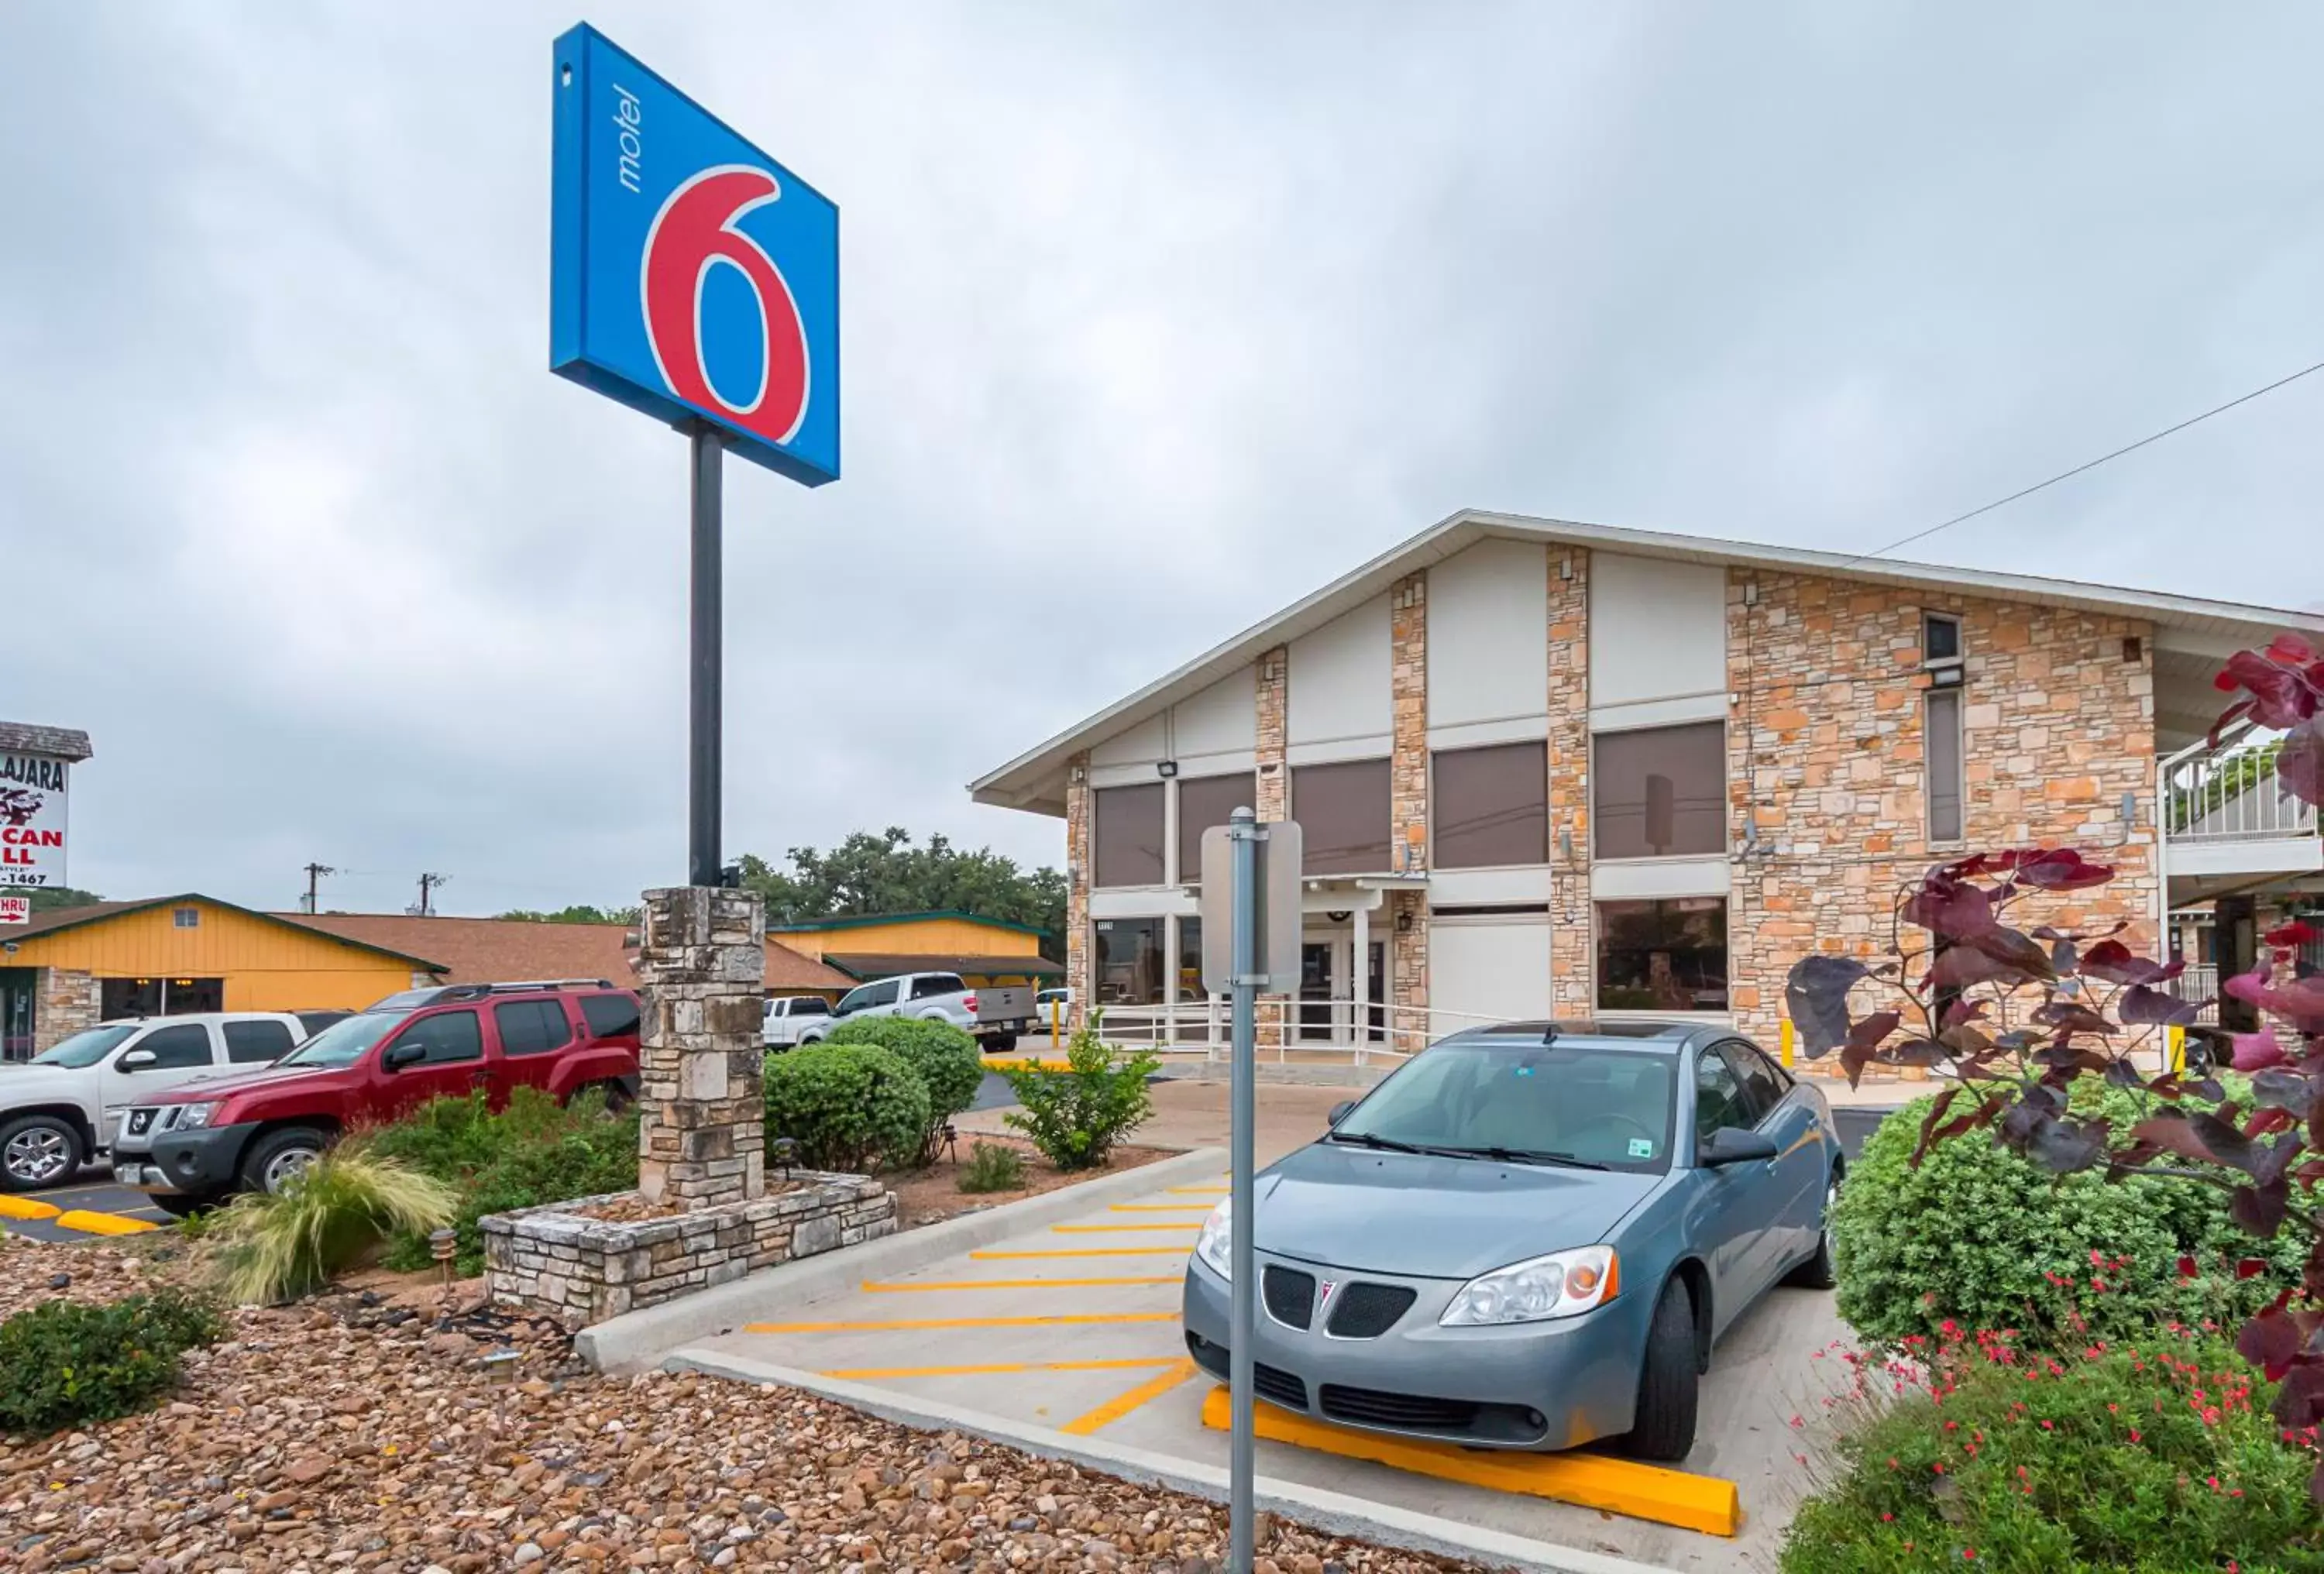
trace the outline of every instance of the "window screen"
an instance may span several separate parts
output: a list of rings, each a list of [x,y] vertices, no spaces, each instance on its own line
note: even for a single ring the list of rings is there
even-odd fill
[[[286,1025],[273,1021],[235,1021],[222,1025],[228,1061],[235,1063],[269,1063],[287,1054],[293,1045],[293,1036]]]
[[[1608,902],[1597,904],[1598,1005],[1603,1010],[1722,1011],[1728,1008],[1727,900],[1722,897]]]
[[[1727,851],[1724,726],[1717,722],[1597,735],[1594,741],[1593,787],[1596,852],[1600,860],[1718,854]]]
[[[1233,810],[1240,807],[1256,808],[1256,780],[1250,774],[1178,779],[1178,879],[1185,883],[1199,883],[1203,833],[1211,827],[1228,825]]]
[[[1094,883],[1100,887],[1151,886],[1163,883],[1164,783],[1095,789],[1093,796]]]
[[[1926,758],[1929,838],[1936,842],[1960,841],[1963,836],[1963,772],[1960,694],[1960,689],[1930,690],[1926,698]]]
[[[185,1025],[160,1029],[137,1041],[131,1048],[144,1050],[155,1057],[152,1065],[140,1070],[180,1069],[208,1066],[214,1062],[208,1029],[197,1025]]]
[[[585,1019],[593,1036],[599,1038],[634,1036],[640,1032],[640,1007],[636,998],[622,993],[584,996],[580,1001]]]
[[[570,1026],[558,1002],[547,1000],[502,1002],[493,1006],[494,1017],[503,1053],[510,1056],[523,1056],[545,1053],[561,1047],[571,1040]]]
[[[1290,815],[1302,827],[1304,838],[1303,872],[1313,876],[1392,872],[1390,761],[1379,759],[1296,767],[1292,769]]]
[[[1433,866],[1442,870],[1545,863],[1547,846],[1547,788],[1545,743],[1536,741],[1437,752],[1434,757],[1434,778],[1431,802]]]

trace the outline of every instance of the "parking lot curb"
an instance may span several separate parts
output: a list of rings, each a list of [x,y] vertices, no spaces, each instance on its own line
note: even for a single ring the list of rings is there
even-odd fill
[[[1022,1423],[1007,1418],[720,1351],[679,1348],[668,1358],[666,1368],[809,1392],[919,1431],[965,1431],[1040,1458],[1054,1459],[1113,1477],[1222,1503],[1229,1494],[1226,1468]],[[1259,1509],[1328,1534],[1536,1574],[1675,1574],[1668,1568],[1523,1537],[1260,1475],[1254,1488]]]
[[[992,1208],[786,1264],[655,1306],[622,1314],[584,1330],[576,1337],[575,1351],[598,1370],[618,1376],[653,1368],[672,1350],[700,1339],[727,1332],[789,1304],[863,1279],[904,1274],[1022,1232],[1175,1184],[1218,1177],[1227,1161],[1223,1148],[1204,1148]]]

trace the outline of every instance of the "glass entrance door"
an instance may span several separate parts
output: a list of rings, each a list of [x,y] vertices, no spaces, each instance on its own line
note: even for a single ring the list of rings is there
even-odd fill
[[[1336,948],[1333,943],[1308,941],[1301,947],[1301,974],[1297,1014],[1298,1038],[1303,1042],[1329,1042],[1332,1037],[1333,953]]]

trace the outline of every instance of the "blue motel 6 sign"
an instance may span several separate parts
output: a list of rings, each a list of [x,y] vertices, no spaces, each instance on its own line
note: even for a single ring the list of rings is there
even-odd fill
[[[736,453],[811,487],[838,479],[840,467],[837,207],[586,23],[556,41],[551,359],[554,372],[676,425],[701,418],[723,428]]]

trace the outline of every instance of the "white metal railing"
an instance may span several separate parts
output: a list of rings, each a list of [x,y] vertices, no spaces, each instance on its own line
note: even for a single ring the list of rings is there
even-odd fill
[[[2216,999],[2218,989],[2218,970],[2217,964],[2190,962],[2178,977],[2171,980],[2167,987],[2175,998],[2182,1001],[2209,1001],[2197,1019],[2200,1023],[2216,1026],[2218,1019]]]
[[[2164,761],[2161,772],[2165,833],[2181,842],[2216,842],[2317,835],[2318,808],[2283,788],[2277,772],[2277,743],[2272,742],[2206,751],[2199,745]]]
[[[1349,996],[1323,999],[1263,996],[1259,1003],[1262,1026],[1279,1015],[1281,1031],[1264,1034],[1277,1042],[1260,1046],[1259,1059],[1276,1063],[1399,1063],[1437,1040],[1466,1028],[1508,1021],[1507,1014],[1483,1014],[1432,1007],[1407,1007],[1367,1000],[1362,1011],[1372,1019],[1369,1032],[1356,1031],[1358,1004]],[[1152,1050],[1167,1056],[1200,1056],[1207,1061],[1225,1061],[1229,1052],[1229,1003],[1223,996],[1167,1005],[1103,1004],[1101,1033],[1109,1043]]]

